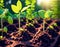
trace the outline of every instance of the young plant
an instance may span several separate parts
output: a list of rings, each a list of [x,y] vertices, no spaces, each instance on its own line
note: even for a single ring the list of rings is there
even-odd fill
[[[20,14],[24,11],[30,7],[30,5],[26,7],[22,8],[22,4],[20,0],[18,0],[16,4],[17,5],[13,5],[12,3],[11,7],[12,11],[17,14],[16,16],[18,17],[19,23],[19,28],[20,28]],[[20,29],[19,29],[19,33],[21,33],[20,30]]]
[[[25,1],[26,5],[26,6],[31,5],[31,7],[27,9],[26,13],[27,12],[26,18],[28,18],[26,20],[28,24],[28,20],[29,20],[33,21],[31,20],[35,18],[36,17],[32,14],[34,13],[36,0],[27,0]]]
[[[6,28],[7,29],[5,26],[4,29],[3,28],[3,20],[5,16],[6,12],[7,14],[8,9],[3,9],[4,13],[3,11],[1,15],[0,13],[1,24],[1,28],[0,31],[2,31],[2,36],[0,36],[2,39],[3,35],[3,30],[6,32],[8,31],[4,30]]]
[[[53,18],[54,19],[60,19],[60,1],[58,0],[51,0],[52,2],[51,1],[52,8],[51,8],[54,12],[53,11],[54,15],[52,16]]]
[[[3,7],[4,7],[4,1],[2,0],[0,0],[0,8]]]
[[[0,14],[1,24],[0,22],[1,27],[0,32],[1,30],[2,34],[0,37],[0,40],[3,39],[3,32],[6,32],[6,34],[8,30],[7,27],[3,27],[3,19],[4,19],[6,14],[8,11],[8,9],[4,9],[3,6],[4,8],[4,0],[0,0]]]
[[[45,20],[51,19],[51,17],[53,13],[52,11],[48,10],[47,11],[43,10],[39,10],[38,13],[41,19],[42,17],[43,21],[43,31],[45,31],[45,25],[46,21]]]

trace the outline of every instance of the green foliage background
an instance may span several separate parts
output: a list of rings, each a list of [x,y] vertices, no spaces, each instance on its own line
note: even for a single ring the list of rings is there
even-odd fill
[[[53,2],[52,2],[51,6],[52,5],[52,7],[51,10],[53,10],[54,12],[53,16],[52,16],[53,18],[60,18],[60,0],[52,0]],[[9,9],[9,11],[7,15],[10,15],[11,17],[16,18],[16,16],[15,16],[16,14],[12,13],[11,8],[9,7],[11,4],[10,5],[6,5],[7,7],[6,8],[4,4],[5,2],[3,2],[8,0],[0,0],[0,16],[2,14],[3,11],[3,9],[8,8]],[[36,4],[34,4],[35,5],[35,7],[33,7],[33,4],[32,7],[31,7],[32,9],[31,9],[32,10],[32,9],[35,9],[33,11],[36,12],[36,17],[38,17],[38,14],[37,11],[42,10],[42,7],[37,5],[37,3]],[[31,3],[31,0],[20,0],[22,2],[23,7],[25,7],[26,5],[29,4],[29,2]],[[21,13],[21,17],[26,17],[26,12],[25,11]],[[15,0],[14,1],[12,0],[13,3],[16,3],[17,0]],[[33,3],[32,4],[34,3],[34,1],[36,1],[36,0],[32,0]],[[27,4],[26,3],[25,1],[29,1]],[[25,4],[26,4],[26,5]],[[33,12],[32,13],[33,13]]]

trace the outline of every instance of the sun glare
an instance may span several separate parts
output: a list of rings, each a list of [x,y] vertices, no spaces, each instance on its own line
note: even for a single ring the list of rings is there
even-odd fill
[[[37,0],[37,4],[40,5],[41,3],[46,4],[47,4],[51,1],[49,0]]]

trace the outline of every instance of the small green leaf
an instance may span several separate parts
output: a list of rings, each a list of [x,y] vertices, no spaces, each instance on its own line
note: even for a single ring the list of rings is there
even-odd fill
[[[45,14],[45,18],[50,18],[52,16],[53,12],[49,10],[47,10]]]
[[[54,26],[57,26],[57,23],[54,23]]]
[[[45,13],[45,10],[39,10],[38,13],[40,17],[44,19],[45,17],[44,18]]]
[[[20,0],[18,0],[16,4],[17,5],[11,4],[11,8],[14,13],[19,13],[20,12],[22,8],[22,4]]]
[[[8,33],[6,32],[8,31],[7,27],[5,27],[3,28],[4,32]]]
[[[53,26],[49,26],[49,28],[54,29],[54,27]]]
[[[27,5],[31,4],[30,0],[27,0],[25,1],[26,5]]]
[[[0,16],[2,14],[4,10],[1,8],[0,9]]]
[[[36,17],[39,15],[37,14],[39,13],[35,12],[32,14]]]
[[[13,20],[11,16],[8,16],[8,22],[9,24],[13,24]]]
[[[29,4],[28,6],[23,8],[21,11],[22,12],[26,10],[31,6]]]
[[[29,26],[35,26],[31,23],[29,23]]]
[[[34,19],[34,15],[26,15],[26,18],[30,20]]]
[[[0,3],[3,3],[4,1],[5,0],[0,0]]]

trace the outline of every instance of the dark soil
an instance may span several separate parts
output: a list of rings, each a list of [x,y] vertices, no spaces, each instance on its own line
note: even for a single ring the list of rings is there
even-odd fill
[[[3,26],[6,26],[8,28],[8,32],[7,33],[3,32],[3,36],[5,37],[2,40],[0,40],[0,47],[60,47],[60,21],[59,20],[56,20],[56,21],[55,20],[47,20],[45,25],[45,31],[43,32],[43,26],[42,26],[43,20],[40,19],[40,20],[37,20],[38,22],[37,23],[33,23],[33,26],[31,25],[28,26],[26,24],[28,24],[26,23],[26,19],[24,18],[23,20],[21,19],[21,28],[23,28],[25,30],[21,31],[22,33],[21,34],[18,34],[18,27],[19,27],[18,20],[15,19],[14,22],[12,25],[9,24],[6,22],[3,23]],[[54,27],[54,29],[51,29],[50,28],[49,29],[47,27],[54,24],[53,23],[57,23],[57,26],[53,26]],[[1,33],[2,33],[2,31],[0,31],[0,35],[2,35]],[[31,23],[32,21],[29,20],[29,23]],[[54,22],[55,21],[55,22]]]

